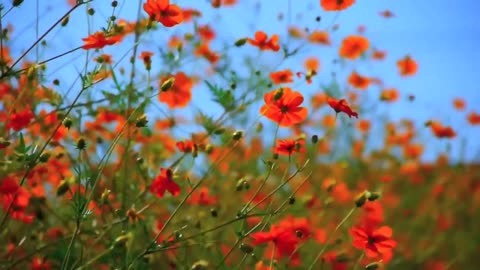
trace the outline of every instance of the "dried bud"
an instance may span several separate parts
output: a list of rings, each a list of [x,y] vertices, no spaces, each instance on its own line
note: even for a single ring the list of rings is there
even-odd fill
[[[318,135],[314,135],[311,137],[311,141],[314,145],[315,144],[318,142]]]
[[[215,208],[211,208],[213,209],[210,209],[211,216],[213,217],[217,217],[218,216],[218,212]]]

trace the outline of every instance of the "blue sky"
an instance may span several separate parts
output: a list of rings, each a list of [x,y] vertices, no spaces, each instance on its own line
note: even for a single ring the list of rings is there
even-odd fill
[[[365,117],[374,121],[377,116],[387,114],[393,119],[414,118],[421,126],[426,120],[435,119],[454,128],[459,136],[451,142],[453,159],[458,159],[462,140],[468,140],[466,158],[479,160],[480,142],[471,139],[480,134],[480,127],[472,127],[467,124],[465,114],[452,110],[453,97],[463,97],[467,102],[467,113],[473,111],[480,112],[480,86],[477,81],[479,77],[480,52],[478,45],[480,26],[477,19],[480,2],[473,0],[456,1],[446,0],[427,1],[409,0],[358,0],[354,6],[339,14],[322,12],[317,1],[303,1],[271,0],[256,1],[250,0],[237,0],[243,4],[234,8],[210,9],[206,0],[172,1],[183,7],[195,7],[203,11],[204,16],[200,20],[200,24],[210,23],[222,39],[233,40],[246,36],[252,36],[257,29],[270,33],[284,34],[287,24],[323,29],[335,22],[340,24],[340,29],[332,34],[333,45],[338,47],[343,37],[355,32],[359,25],[367,26],[365,34],[374,46],[388,51],[387,59],[379,64],[347,63],[345,76],[353,69],[370,76],[380,76],[388,87],[398,87],[404,98],[394,105],[382,106]],[[96,0],[92,3],[99,15],[88,24],[84,10],[79,10],[72,14],[69,28],[55,30],[47,38],[53,46],[39,50],[41,60],[81,45],[81,38],[87,35],[88,25],[94,30],[105,22],[110,13],[110,1]],[[31,0],[24,3],[22,8],[13,10],[3,19],[3,24],[14,23],[15,29],[12,38],[12,56],[18,56],[35,38],[36,1]],[[318,77],[312,86],[299,85],[297,90],[307,94],[319,91],[320,85],[328,83],[331,70],[342,74],[342,69],[330,62],[336,57],[334,49],[315,47],[296,58],[297,62],[288,62],[284,67],[300,66],[307,56],[317,56],[321,62],[321,69]],[[85,51],[79,51],[71,55],[51,63],[49,70],[51,75],[62,79],[66,82],[72,81],[85,61]],[[38,32],[42,33],[58,18],[68,10],[66,0],[54,1],[40,1]],[[394,62],[409,53],[419,64],[419,73],[410,79],[399,77]],[[425,159],[432,159],[440,152],[444,152],[448,143],[434,138],[428,130],[423,129],[419,142],[428,144]],[[136,17],[137,1],[120,1],[117,17],[132,20]],[[257,59],[260,65],[274,67],[279,59],[275,54],[265,53]],[[158,31],[150,39],[158,43],[149,43],[152,47],[179,30],[170,29],[167,31]],[[194,90],[194,106],[199,107],[210,102],[204,95],[205,89]],[[114,60],[128,52],[128,48],[116,49],[105,48],[105,52],[114,54]],[[387,20],[377,14],[386,9],[392,10],[396,17]],[[412,103],[404,99],[407,94],[415,94],[416,100]],[[371,96],[375,97],[380,89],[369,89]],[[277,20],[279,12],[285,14],[282,21]],[[1,0],[4,6],[9,7],[11,1]],[[319,25],[315,21],[315,16],[323,17]],[[29,59],[35,59],[35,50],[29,55]],[[217,107],[209,106],[213,115]]]

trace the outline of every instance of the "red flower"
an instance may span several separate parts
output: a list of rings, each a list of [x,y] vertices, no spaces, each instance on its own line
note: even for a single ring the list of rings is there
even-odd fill
[[[173,174],[171,170],[169,169],[161,168],[160,173],[155,179],[151,185],[149,190],[160,198],[164,196],[165,191],[167,191],[174,196],[175,196],[179,195],[180,191],[180,186],[173,181]]]
[[[443,126],[441,123],[433,121],[426,122],[428,123],[426,124],[429,125],[432,131],[437,138],[452,138],[456,137],[456,132],[449,126]]]
[[[151,20],[155,20],[167,27],[171,27],[181,23],[183,20],[183,12],[178,5],[171,5],[168,0],[148,0],[143,6],[145,11],[149,16]]]
[[[272,226],[269,232],[259,232],[251,234],[250,236],[254,241],[250,244],[257,245],[270,242],[273,242],[275,249],[274,254],[275,258],[280,259],[287,257],[291,259],[290,264],[297,265],[300,263],[298,254],[296,250],[298,245],[308,239],[311,234],[310,224],[308,222],[306,218],[295,218],[290,215],[279,223]]]
[[[268,50],[277,51],[281,48],[280,47],[278,43],[279,37],[278,35],[272,35],[270,39],[268,39],[268,36],[262,31],[257,31],[255,34],[254,39],[252,39],[248,38],[247,41],[252,45],[257,47],[261,50]]]
[[[218,200],[218,196],[213,196],[209,195],[209,189],[206,187],[202,187],[197,191],[192,193],[190,197],[187,201],[187,203],[195,205],[200,205],[205,206],[212,205],[216,204]]]
[[[339,112],[343,112],[347,114],[350,118],[353,116],[357,118],[358,118],[358,113],[352,110],[349,106],[346,100],[344,99],[337,100],[333,98],[329,97],[328,99],[327,97],[327,102],[335,111],[338,115]]]
[[[85,38],[82,38],[85,44],[81,47],[86,50],[91,49],[99,49],[104,47],[108,45],[112,45],[121,41],[122,37],[118,35],[114,36],[106,37],[104,32],[99,31]]]
[[[401,76],[411,76],[416,74],[418,69],[418,65],[417,62],[408,55],[404,57],[404,58],[397,61],[397,65],[399,72]]]
[[[377,228],[370,224],[366,224],[362,226],[355,226],[349,231],[353,238],[353,246],[358,249],[363,249],[367,257],[372,258],[381,257],[385,261],[389,261],[392,256],[392,248],[396,247],[397,242],[391,239],[392,234],[392,230],[389,226],[384,226]]]
[[[293,73],[288,69],[284,70],[270,73],[270,78],[273,82],[274,84],[291,83],[293,82]]]
[[[298,106],[303,102],[304,99],[300,92],[294,91],[287,87],[284,87],[265,94],[264,97],[265,105],[260,108],[260,113],[281,126],[289,126],[303,122],[307,116],[308,112],[306,108]]]
[[[303,148],[304,142],[304,140],[300,139],[295,139],[297,140],[291,139],[287,139],[283,140],[277,140],[277,145],[274,150],[274,153],[281,155],[290,155],[294,153],[295,152],[304,152],[305,149]]]
[[[13,129],[15,131],[19,131],[28,126],[34,117],[34,115],[29,107],[26,108],[22,110],[23,111],[13,113],[10,115],[10,119],[8,120],[7,121],[6,127],[9,128]]]
[[[339,11],[344,10],[348,8],[355,3],[355,0],[320,0],[320,3],[322,7],[325,11]]]
[[[178,141],[176,144],[177,147],[180,152],[186,153],[190,153],[197,149],[197,145],[193,143],[194,142],[190,140],[187,140],[183,141]]]

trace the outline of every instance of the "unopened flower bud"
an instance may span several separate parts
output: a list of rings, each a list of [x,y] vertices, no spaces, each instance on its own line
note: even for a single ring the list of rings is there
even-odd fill
[[[171,89],[175,82],[175,78],[173,77],[171,77],[165,81],[161,86],[161,91],[166,92],[164,91],[169,91],[167,90]]]
[[[13,1],[12,5],[15,7],[16,7],[20,6],[23,2],[25,0],[13,0]]]
[[[368,195],[368,191],[364,191],[366,192],[362,192],[355,200],[355,203],[356,207],[362,207],[365,203],[367,201]]]
[[[374,270],[379,269],[380,265],[380,263],[378,262],[375,262],[371,263],[365,266],[365,269],[368,270]]]
[[[234,132],[232,136],[233,140],[237,141],[241,139],[243,136],[243,132],[241,131],[237,131],[235,132]]]
[[[77,141],[76,148],[79,150],[85,150],[86,146],[86,143],[85,139],[81,138]]]
[[[147,125],[148,121],[147,116],[145,115],[144,115],[140,116],[140,117],[136,119],[136,127],[145,127]]]
[[[246,44],[247,40],[247,38],[240,38],[242,39],[238,39],[234,44],[235,46],[240,47]]]
[[[46,152],[45,152],[41,154],[39,158],[39,161],[43,163],[46,163],[49,159],[51,155],[50,153]]]
[[[249,254],[253,252],[253,247],[247,244],[243,243],[241,243],[239,248],[245,253]]]
[[[277,101],[283,96],[284,90],[283,88],[279,88],[278,91],[277,89],[274,95],[274,101]]]
[[[380,192],[370,192],[369,195],[368,200],[370,201],[374,201],[380,198],[381,196]]]
[[[318,142],[318,135],[314,135],[311,137],[311,141],[314,145],[315,144]]]
[[[114,240],[114,247],[125,247],[127,244],[132,238],[132,232],[125,234],[118,237]]]
[[[56,194],[57,196],[61,196],[65,194],[69,189],[71,183],[72,184],[73,182],[73,178],[69,178],[61,180],[57,188]]]

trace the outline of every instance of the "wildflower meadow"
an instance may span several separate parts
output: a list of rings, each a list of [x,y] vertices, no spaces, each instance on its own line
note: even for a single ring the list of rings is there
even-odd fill
[[[425,53],[414,53],[428,37],[410,41],[399,34],[392,44],[389,32],[405,13],[396,13],[394,1],[335,0],[1,0],[0,13],[0,269],[195,269],[321,269],[423,269],[427,270],[476,269],[480,263],[480,142],[480,96],[458,88],[452,97],[435,88],[419,89],[422,80],[437,81],[439,86],[452,79],[447,76],[428,77],[421,74],[430,67],[424,57],[444,45],[435,43]],[[462,68],[447,57],[438,60],[438,67]],[[422,1],[404,1],[413,14]],[[408,25],[404,33],[416,30]]]

